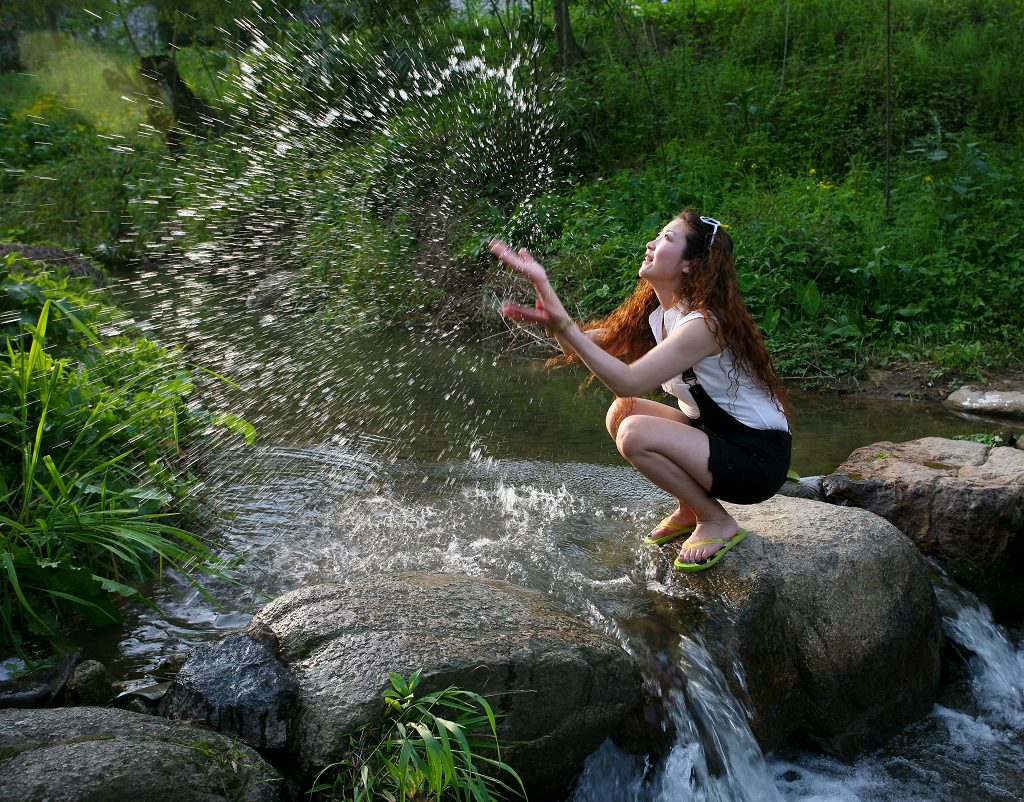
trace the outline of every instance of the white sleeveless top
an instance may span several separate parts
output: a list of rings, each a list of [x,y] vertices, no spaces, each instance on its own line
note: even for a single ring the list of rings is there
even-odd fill
[[[728,348],[719,354],[703,358],[692,366],[699,382],[710,397],[725,411],[745,425],[760,430],[772,429],[789,431],[789,425],[781,405],[755,383],[745,371],[735,369],[731,352]],[[687,321],[705,317],[702,311],[687,312],[679,305],[664,312],[659,305],[648,317],[656,343],[661,343],[663,324],[666,337],[678,327]],[[688,418],[695,419],[701,414],[681,375],[663,384],[663,389],[677,398],[680,409]]]

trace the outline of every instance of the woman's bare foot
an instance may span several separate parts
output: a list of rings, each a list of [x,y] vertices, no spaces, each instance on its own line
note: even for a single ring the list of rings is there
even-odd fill
[[[697,563],[707,559],[712,556],[721,548],[721,544],[712,544],[700,546],[689,545],[711,539],[719,539],[724,542],[737,533],[739,525],[730,515],[720,519],[699,521],[695,530],[682,545],[678,558],[681,563]]]
[[[652,540],[662,537],[689,526],[694,526],[698,523],[695,513],[691,510],[680,505],[654,528],[648,537]]]

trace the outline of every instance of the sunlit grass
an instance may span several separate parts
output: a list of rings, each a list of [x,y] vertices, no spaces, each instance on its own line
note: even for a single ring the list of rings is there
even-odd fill
[[[137,68],[130,56],[101,48],[95,45],[51,32],[31,32],[22,36],[19,46],[21,60],[32,79],[31,84],[21,83],[24,94],[30,85],[36,92],[31,105],[22,101],[18,114],[48,118],[61,109],[72,110],[85,119],[101,134],[129,134],[135,132],[145,119],[145,105],[133,98],[122,88],[111,88],[104,77],[105,73],[123,82],[138,81]]]

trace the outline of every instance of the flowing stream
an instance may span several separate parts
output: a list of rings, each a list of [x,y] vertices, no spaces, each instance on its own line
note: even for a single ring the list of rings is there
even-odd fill
[[[580,389],[580,373],[539,370],[535,360],[512,348],[505,332],[483,337],[459,327],[380,331],[310,323],[306,317],[248,309],[254,278],[185,266],[122,277],[112,289],[148,336],[183,347],[191,360],[232,379],[240,389],[211,378],[203,388],[203,402],[245,415],[260,431],[253,448],[229,438],[193,456],[207,512],[201,523],[225,552],[244,555],[234,582],[209,582],[216,606],[187,586],[156,592],[160,610],[134,609],[109,643],[89,645],[132,688],[165,678],[174,659],[199,642],[219,639],[244,624],[270,598],[304,585],[410,570],[455,572],[510,581],[551,595],[571,611],[616,637],[637,658],[661,715],[666,739],[663,754],[639,760],[606,743],[588,760],[573,802],[608,800],[972,800],[976,802],[1017,799],[1024,784],[1024,657],[976,600],[937,574],[946,630],[961,662],[932,713],[879,750],[849,765],[799,750],[763,757],[747,727],[743,701],[734,698],[701,644],[677,630],[678,607],[703,603],[671,579],[639,539],[669,508],[670,500],[621,461],[602,429],[606,399],[598,388]],[[854,448],[878,440],[954,434],[986,428],[929,406],[828,400],[801,394],[795,396],[796,470],[805,476],[827,472]]]

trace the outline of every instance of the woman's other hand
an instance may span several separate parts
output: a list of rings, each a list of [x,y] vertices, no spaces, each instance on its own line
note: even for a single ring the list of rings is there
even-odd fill
[[[501,315],[519,322],[533,323],[549,329],[558,329],[569,320],[569,316],[551,286],[544,269],[525,248],[515,251],[502,241],[495,240],[490,243],[490,250],[496,258],[528,279],[535,289],[538,297],[533,308],[509,301],[502,304]]]

